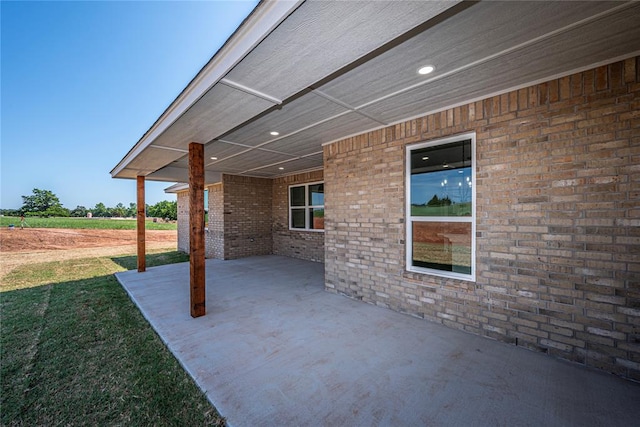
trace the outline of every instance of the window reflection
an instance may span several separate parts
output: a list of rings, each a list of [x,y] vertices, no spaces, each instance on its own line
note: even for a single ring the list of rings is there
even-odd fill
[[[470,134],[459,139],[447,138],[441,142],[433,141],[423,143],[407,148],[409,158],[407,186],[408,210],[407,266],[409,270],[474,280],[474,263],[472,258],[474,251],[474,217],[473,146],[474,136]]]
[[[467,274],[471,274],[471,252],[472,244],[470,223],[446,222],[413,222],[413,265],[421,267]]]
[[[410,190],[411,216],[471,216],[472,208],[472,172],[470,156],[471,150],[470,141],[462,141],[442,146],[425,148],[412,152],[411,186]]]
[[[324,206],[324,184],[315,184],[313,185],[309,185],[309,205],[314,206]]]

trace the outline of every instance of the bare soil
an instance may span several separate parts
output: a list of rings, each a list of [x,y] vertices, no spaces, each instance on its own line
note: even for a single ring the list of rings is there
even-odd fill
[[[31,263],[58,261],[77,258],[136,254],[136,230],[67,229],[35,228],[15,229],[1,228],[0,233],[0,278],[18,266]],[[145,230],[146,249],[160,249],[175,250],[177,246],[177,230]]]

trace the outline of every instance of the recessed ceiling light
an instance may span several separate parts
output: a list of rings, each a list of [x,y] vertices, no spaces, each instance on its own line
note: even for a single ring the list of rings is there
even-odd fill
[[[280,167],[277,169],[281,170],[284,170],[284,167]]]
[[[215,157],[212,157],[209,159],[213,160],[217,160],[219,158]]]
[[[280,133],[276,131],[272,131],[271,130],[270,135],[274,136],[278,136],[279,134]]]
[[[432,73],[435,69],[435,67],[431,65],[426,65],[428,66],[424,66],[418,69],[418,74],[423,75],[424,75]]]

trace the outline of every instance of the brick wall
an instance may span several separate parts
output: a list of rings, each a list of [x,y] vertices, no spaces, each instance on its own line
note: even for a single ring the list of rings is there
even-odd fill
[[[224,259],[233,259],[256,255],[272,254],[272,237],[271,230],[272,216],[271,212],[272,206],[272,193],[271,186],[272,180],[268,179],[238,176],[225,174],[222,178],[224,234]]]
[[[318,262],[324,262],[324,233],[315,231],[293,231],[289,230],[288,218],[289,218],[289,186],[321,181],[323,180],[323,170],[283,177],[273,180],[273,202],[272,206],[273,218],[273,224],[272,228],[273,236],[273,253],[276,254]]]
[[[189,253],[189,242],[190,238],[189,225],[189,191],[182,191],[177,193],[177,233],[178,241],[177,246],[179,251]]]
[[[222,183],[207,187],[208,193],[208,231],[205,237],[205,250],[207,258],[224,259],[224,219],[223,192]]]
[[[640,381],[640,66],[638,57],[483,100],[331,144],[325,147],[325,273],[327,289],[453,327],[551,354]],[[473,131],[477,132],[476,179],[477,202],[476,283],[405,272],[404,153],[407,144]]]

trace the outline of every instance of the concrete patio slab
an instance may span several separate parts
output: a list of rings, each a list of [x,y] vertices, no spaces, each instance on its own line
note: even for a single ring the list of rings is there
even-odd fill
[[[326,292],[323,287],[323,265],[280,256],[262,256],[230,261],[207,260],[207,315],[193,320],[189,314],[189,265],[185,263],[152,268],[142,274],[132,271],[117,273],[117,278],[166,344],[231,426],[388,426],[494,425],[597,426],[630,426],[640,424],[640,384],[527,350],[466,333]]]

